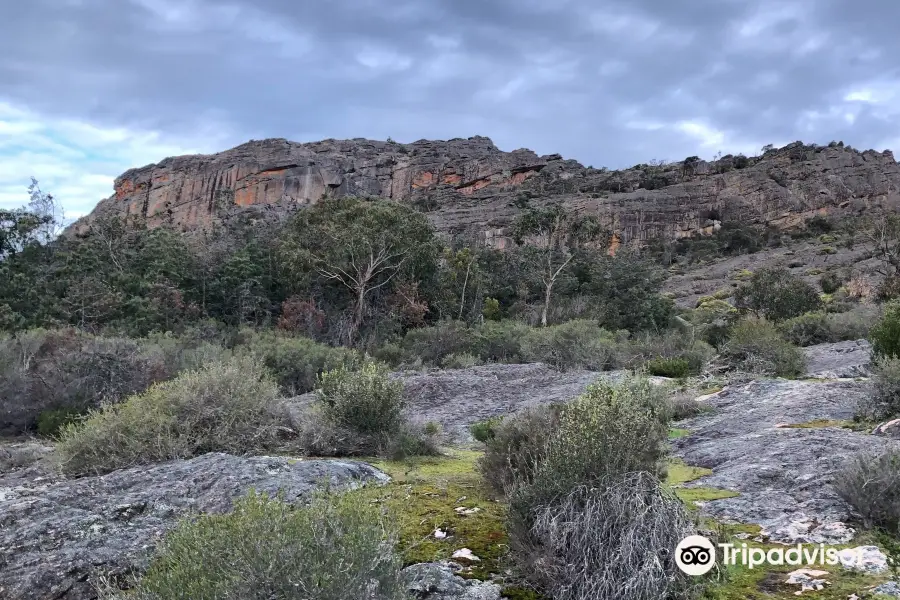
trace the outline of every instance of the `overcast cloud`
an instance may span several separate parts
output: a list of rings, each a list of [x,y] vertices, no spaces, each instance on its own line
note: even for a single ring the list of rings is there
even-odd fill
[[[679,160],[694,154],[709,158],[718,151],[756,153],[762,145],[840,140],[859,148],[900,149],[900,1],[884,0],[361,0],[32,0],[5,3],[0,14],[0,208],[22,205],[31,174],[60,198],[70,217],[83,214],[112,192],[112,180],[123,171],[176,154],[220,151],[252,138],[283,137],[298,141],[360,137],[410,141],[487,135],[504,151],[527,146],[540,154],[557,152],[588,165],[618,168],[653,159]]]

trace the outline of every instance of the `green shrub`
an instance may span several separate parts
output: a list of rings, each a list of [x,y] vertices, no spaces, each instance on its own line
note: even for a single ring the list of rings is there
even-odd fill
[[[856,419],[863,421],[882,421],[900,415],[900,358],[875,358],[872,390],[870,395],[861,399],[857,408]]]
[[[440,366],[444,358],[452,354],[458,354],[470,352],[473,346],[476,333],[464,323],[459,321],[443,321],[433,326],[414,329],[409,330],[399,343],[402,353],[402,362],[409,363],[419,360],[426,364],[434,366]]]
[[[560,407],[541,405],[526,408],[506,418],[486,421],[472,433],[486,445],[484,455],[479,459],[478,468],[489,487],[499,494],[507,493],[515,482],[530,482],[537,465],[546,455],[546,445],[556,425]]]
[[[395,550],[397,539],[396,527],[382,515],[380,507],[370,504],[364,496],[351,493],[340,495],[324,493],[315,496],[307,506],[293,507],[280,500],[253,493],[237,502],[232,513],[221,515],[205,515],[186,521],[166,536],[160,550],[134,594],[135,600],[268,600],[276,598],[282,600],[371,598],[405,600],[407,596],[401,576],[402,560]]]
[[[664,391],[644,378],[630,378],[618,383],[601,381],[588,387],[584,394],[562,407],[557,428],[549,444],[547,457],[536,474],[543,484],[558,487],[563,494],[580,485],[587,485],[606,476],[638,471],[644,471],[661,476],[666,475],[664,458],[668,436],[668,425],[671,415]]]
[[[650,375],[673,378],[682,378],[691,373],[690,365],[686,359],[678,357],[674,358],[654,358],[647,363],[647,370]]]
[[[821,300],[815,289],[802,279],[790,273],[786,268],[765,268],[754,273],[748,282],[737,289],[735,293],[735,302],[738,307],[750,310],[774,322],[785,320],[818,309],[821,305]]]
[[[862,518],[867,527],[880,527],[890,532],[896,532],[900,526],[900,450],[892,448],[874,452],[863,452],[849,459],[835,475],[833,485],[839,496],[851,505]]]
[[[208,364],[200,369],[183,373],[172,380],[154,385],[145,392],[130,397],[120,404],[109,405],[100,410],[92,410],[83,421],[67,425],[62,429],[56,455],[64,471],[70,474],[105,472],[131,465],[195,456],[216,451],[237,454],[275,447],[278,442],[276,427],[282,417],[277,403],[278,389],[259,360],[252,357],[237,357]]]
[[[783,337],[792,343],[801,346],[807,346],[817,344],[862,339],[867,336],[872,324],[876,319],[877,310],[872,306],[856,305],[846,312],[840,313],[827,313],[819,312],[809,313],[779,323],[777,327]]]
[[[455,353],[447,356],[442,362],[443,369],[463,369],[472,367],[478,365],[480,362],[478,358],[469,353]]]
[[[474,329],[473,353],[485,362],[516,363],[525,361],[523,347],[524,340],[532,333],[533,328],[524,323],[510,319],[501,321],[489,321]]]
[[[820,287],[825,294],[832,294],[838,291],[842,287],[842,282],[839,276],[832,272],[828,272],[820,277],[819,282]]]
[[[872,345],[873,356],[880,357],[900,358],[900,301],[892,301],[885,306],[883,315],[870,330],[869,339]]]
[[[648,361],[655,359],[670,360],[684,360],[687,364],[687,374],[697,374],[701,372],[708,362],[715,354],[714,349],[704,341],[695,339],[691,332],[673,330],[658,334],[641,333],[631,340],[619,342],[616,347],[616,366],[620,368],[635,368]]]
[[[738,323],[732,328],[730,338],[722,349],[721,356],[731,368],[748,372],[786,377],[796,376],[802,373],[805,367],[805,357],[802,350],[782,338],[775,326],[766,321],[749,319]]]
[[[611,335],[600,327],[595,321],[583,320],[576,320],[559,325],[533,329],[526,339],[524,353],[528,362],[543,362],[561,370],[577,369],[604,370],[610,369],[614,364],[614,356],[615,342]]]
[[[55,438],[66,425],[77,422],[85,413],[77,409],[70,407],[62,407],[64,408],[50,409],[41,412],[37,419],[37,423],[36,427],[38,435],[49,438]]]
[[[399,432],[404,422],[403,413],[404,406],[402,381],[391,379],[385,366],[373,361],[366,361],[357,371],[342,367],[322,373],[319,377],[319,387],[316,393],[323,404],[326,417],[335,424],[366,436],[390,438]]]
[[[316,377],[323,372],[344,365],[353,365],[359,362],[359,355],[352,350],[328,346],[303,337],[292,337],[271,332],[259,332],[243,331],[234,352],[241,355],[253,354],[260,357],[265,365],[273,375],[284,395],[297,395],[312,391],[316,387]]]
[[[486,444],[496,436],[496,431],[498,427],[503,420],[503,416],[497,416],[472,424],[469,429],[474,439],[478,441]]]
[[[833,341],[826,314],[822,312],[813,312],[780,322],[777,327],[782,336],[791,343],[800,346],[806,346]]]
[[[710,300],[701,304],[695,309],[685,315],[686,320],[694,326],[695,335],[701,340],[717,348],[722,346],[727,339],[729,330],[739,317],[739,313],[737,309],[723,300]]]
[[[522,571],[533,575],[534,582],[555,597],[587,598],[596,596],[567,596],[566,587],[576,590],[600,589],[605,591],[600,597],[609,597],[604,588],[594,588],[589,582],[598,583],[592,571],[620,573],[605,585],[616,587],[646,575],[638,565],[648,566],[649,548],[620,570],[603,571],[616,561],[600,560],[599,556],[637,534],[647,522],[628,512],[625,496],[640,503],[661,492],[657,476],[664,476],[670,414],[670,407],[662,391],[645,379],[627,379],[620,383],[599,382],[589,387],[583,395],[560,408],[558,422],[550,434],[525,457],[530,460],[539,455],[522,477],[516,471],[509,493],[510,503],[508,529],[512,556]],[[601,527],[599,539],[584,531],[564,539],[555,537],[554,516],[590,515],[590,528]],[[683,534],[684,512],[671,512],[671,503],[663,503],[668,508],[643,514],[654,523],[653,530],[664,524],[677,536]],[[587,568],[569,570],[563,563],[571,550],[588,560]],[[616,497],[612,504],[592,501]],[[616,597],[622,597],[623,590],[617,588]],[[662,583],[654,576],[654,586]]]

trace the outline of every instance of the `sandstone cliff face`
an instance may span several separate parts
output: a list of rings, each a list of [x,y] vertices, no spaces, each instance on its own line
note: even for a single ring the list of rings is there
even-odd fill
[[[472,234],[501,249],[510,242],[507,228],[526,202],[540,204],[557,200],[576,210],[599,215],[616,234],[615,243],[639,243],[654,238],[670,239],[712,232],[726,219],[789,229],[816,214],[854,214],[875,206],[896,206],[900,200],[900,167],[890,152],[860,151],[840,146],[805,146],[798,142],[756,158],[726,157],[712,163],[698,160],[660,165],[640,165],[621,171],[589,168],[556,155],[540,157],[528,149],[502,152],[486,137],[443,141],[420,141],[408,144],[357,139],[300,144],[281,139],[255,140],[219,154],[176,157],[124,173],[115,181],[115,194],[98,205],[94,212],[71,228],[79,232],[99,213],[135,215],[152,227],[168,223],[186,230],[207,226],[238,209],[253,207],[282,212],[327,198],[347,196],[382,197],[408,203],[427,213],[438,230],[445,235]]]

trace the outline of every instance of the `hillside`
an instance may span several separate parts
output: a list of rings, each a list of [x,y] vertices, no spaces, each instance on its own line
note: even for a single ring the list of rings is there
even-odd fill
[[[282,139],[252,141],[218,154],[174,157],[123,173],[115,182],[115,194],[99,203],[95,211],[72,226],[78,232],[98,213],[137,215],[152,227],[167,223],[186,230],[204,227],[238,211],[263,209],[277,214],[330,197],[355,196],[389,198],[410,204],[425,212],[442,235],[476,234],[491,246],[501,248],[509,243],[508,227],[524,203],[558,201],[571,208],[600,216],[621,243],[677,239],[712,232],[723,222],[729,221],[788,229],[815,215],[857,215],[874,206],[895,206],[900,196],[900,169],[891,152],[860,151],[835,143],[825,146],[805,145],[799,142],[765,152],[761,157],[726,156],[711,162],[692,157],[680,162],[637,166],[619,171],[587,167],[556,154],[540,156],[529,150],[500,151],[488,137],[442,141],[422,140],[408,144],[360,139],[323,141],[301,144]]]

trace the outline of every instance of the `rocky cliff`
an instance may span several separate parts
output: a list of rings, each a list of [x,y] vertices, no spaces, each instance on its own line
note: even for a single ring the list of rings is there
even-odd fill
[[[302,144],[280,139],[252,141],[219,154],[175,157],[124,173],[115,182],[115,194],[99,204],[93,213],[72,226],[78,232],[99,213],[135,215],[152,227],[167,223],[186,230],[206,226],[237,210],[251,208],[279,213],[326,198],[351,195],[388,198],[411,204],[426,213],[443,234],[477,234],[488,243],[501,248],[508,243],[508,226],[525,204],[559,201],[574,209],[599,215],[623,243],[659,238],[671,239],[712,232],[726,219],[789,228],[816,214],[857,214],[873,206],[895,206],[900,198],[900,168],[890,152],[860,151],[836,143],[825,147],[797,142],[753,158],[726,156],[710,163],[693,157],[677,163],[639,165],[619,172],[587,167],[557,155],[540,156],[529,150],[501,151],[486,137],[442,141],[420,141],[408,144],[365,140],[331,140]]]

